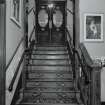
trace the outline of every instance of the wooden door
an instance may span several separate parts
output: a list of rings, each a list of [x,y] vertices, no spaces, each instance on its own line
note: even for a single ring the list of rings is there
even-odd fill
[[[58,2],[59,1],[55,2],[57,1],[53,2],[54,3],[50,2],[52,3],[46,2],[38,2],[37,5],[36,21],[36,29],[37,39],[39,43],[60,43],[65,41],[65,3],[64,1],[60,2],[62,1]]]

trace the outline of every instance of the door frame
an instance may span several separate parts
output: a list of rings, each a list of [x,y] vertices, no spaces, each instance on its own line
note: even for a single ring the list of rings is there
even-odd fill
[[[1,0],[0,3],[0,105],[5,105],[5,91],[6,87],[5,89],[6,72],[5,67],[6,69],[6,0]]]

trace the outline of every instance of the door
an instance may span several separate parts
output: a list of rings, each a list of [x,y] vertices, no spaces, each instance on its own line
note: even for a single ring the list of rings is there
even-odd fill
[[[37,34],[36,32],[37,36],[37,39],[39,43],[61,43],[65,41],[65,3],[64,1],[60,2],[62,1],[58,2],[55,2],[51,3],[45,2],[37,4],[37,13],[36,17],[37,15],[36,19],[37,17],[36,22],[37,26],[36,28]]]

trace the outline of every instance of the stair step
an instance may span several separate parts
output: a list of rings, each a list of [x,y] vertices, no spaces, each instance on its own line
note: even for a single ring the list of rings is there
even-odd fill
[[[46,47],[66,47],[66,45],[65,44],[53,43],[48,43],[46,44],[38,44],[35,46],[39,47],[43,47],[41,46]]]
[[[69,58],[68,54],[64,55],[31,55],[31,58],[34,59],[51,59],[49,60],[53,59],[57,59],[55,60],[60,59],[69,59]]]
[[[24,103],[15,104],[18,105],[82,105],[84,104],[72,103],[67,104],[59,103],[61,104],[55,103],[57,104],[49,103],[37,103],[27,102],[29,103],[22,102]]]
[[[63,50],[67,50],[67,48],[66,47],[58,46],[59,47],[53,46],[50,47],[46,46],[48,47],[44,46],[43,47],[41,46],[37,47],[38,48],[35,47],[36,50],[46,51],[45,50],[55,51],[56,49],[56,51],[61,50],[62,51]]]
[[[21,103],[25,103],[23,102],[28,103],[30,104],[28,105],[31,105],[32,102],[32,105],[52,105],[50,104],[55,105],[72,105],[72,103],[77,103],[77,102],[76,98],[72,97],[74,98],[68,96],[65,98],[62,97],[62,96],[55,94],[56,95],[51,95],[51,93],[48,95],[42,95],[40,98],[40,94],[36,96],[36,94],[26,97],[25,97]]]
[[[42,87],[35,87],[33,88],[29,87],[31,88],[26,88],[26,90],[29,90],[38,91],[36,92],[41,91],[74,91],[74,87],[44,87],[40,86]]]
[[[35,79],[31,78],[33,79],[26,79],[29,80],[33,80],[35,82],[70,82],[74,80],[71,79],[46,79],[48,78],[44,79],[46,78],[42,79]]]
[[[68,80],[73,78],[73,74],[71,73],[72,74],[65,73],[67,74],[62,74],[58,73],[60,74],[55,73],[57,74],[53,73],[27,73],[28,78],[32,79],[43,80],[58,80],[59,79],[64,80]]]
[[[35,66],[28,65],[27,68],[29,70],[41,70],[45,71],[43,70],[56,71],[62,71],[60,70],[68,71],[72,71],[72,67],[70,66],[47,66],[49,65],[45,66],[37,66],[33,65]]]
[[[74,85],[75,84],[71,81],[39,81],[31,80],[27,80],[26,85],[27,89],[29,87],[38,87],[36,86],[40,87],[38,86],[49,87],[73,87]]]
[[[67,65],[71,64],[72,63],[68,60],[35,60],[31,59],[30,61],[29,59],[29,64],[44,65],[64,65],[62,64]]]
[[[33,91],[35,92],[31,91],[24,91],[24,97],[35,97],[36,101],[38,99],[44,100],[42,101],[47,100],[49,99],[53,101],[54,100],[59,99],[57,100],[61,99],[65,100],[65,99],[69,100],[70,99],[75,98],[76,94],[76,92],[68,91],[70,92],[56,92],[58,91],[54,92],[37,92]],[[41,97],[38,97],[39,96]],[[34,101],[34,100],[33,99],[33,101]],[[44,101],[44,103],[45,103],[45,102]],[[52,103],[53,103],[53,102],[52,101]]]
[[[66,51],[39,51],[33,50],[32,53],[35,54],[43,54],[47,55],[48,53],[48,55],[61,54],[68,54],[68,52]]]
[[[27,70],[27,73],[47,73],[45,74],[50,73],[55,74],[59,73],[58,74],[60,73],[61,74],[71,74],[73,72],[69,70]]]
[[[78,91],[77,91],[73,90],[75,91],[71,90],[73,91],[69,90],[70,91],[64,90],[66,91],[62,90],[52,90],[54,91],[50,90],[47,91],[43,90],[44,91],[40,90],[26,90],[28,89],[24,90],[24,94],[25,93],[29,94],[27,93],[31,94],[34,93],[32,94],[36,93],[34,94],[38,93],[36,94],[43,93],[49,93],[47,94],[54,93],[61,93],[62,94],[63,93],[68,94],[69,93],[71,95],[75,95],[75,94],[80,92]]]

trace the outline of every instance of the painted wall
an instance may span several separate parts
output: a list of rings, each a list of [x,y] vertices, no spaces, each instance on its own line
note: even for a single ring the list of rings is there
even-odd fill
[[[23,25],[23,13],[21,12],[21,19],[22,23],[21,21],[21,26],[16,25],[15,21],[14,23],[13,20],[11,18],[11,10],[12,12],[11,8],[11,4],[12,0],[6,0],[6,64],[8,64],[8,63],[11,58],[11,57],[13,54],[17,46],[24,34]],[[23,6],[22,4],[21,10],[22,12],[23,10]],[[21,0],[22,2],[24,1],[22,0]]]
[[[99,57],[100,59],[101,56],[105,56],[105,36],[104,37],[104,41],[102,42],[85,42],[83,36],[84,38],[84,13],[102,13],[104,16],[104,18],[103,21],[104,19],[103,24],[104,24],[103,29],[105,29],[105,17],[104,13],[105,15],[105,8],[104,3],[105,5],[105,0],[80,0],[80,41],[85,43],[86,47],[88,50],[88,51],[90,54],[92,58]],[[103,34],[105,35],[105,30],[104,30]]]
[[[98,58],[100,58],[105,57],[105,0],[78,0],[80,1],[79,6],[79,12],[80,16],[79,14],[80,24],[80,42],[83,42],[85,45],[90,55],[93,59]],[[84,39],[84,13],[102,13],[104,17],[103,22],[103,27],[104,33],[103,31],[104,37],[104,38],[103,42],[85,42]],[[105,77],[104,79],[105,75],[105,69],[103,69],[101,73],[101,101],[105,101]]]

